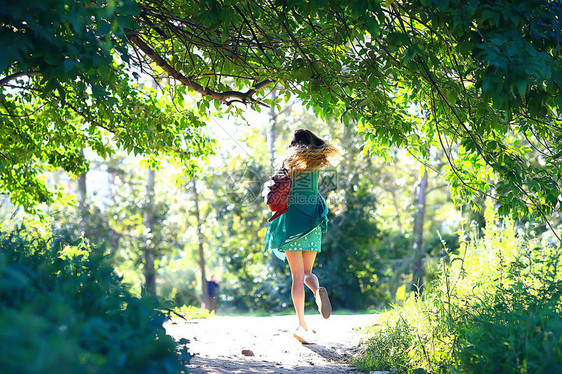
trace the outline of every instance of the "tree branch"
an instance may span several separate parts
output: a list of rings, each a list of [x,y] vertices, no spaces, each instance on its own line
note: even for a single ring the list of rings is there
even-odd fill
[[[85,113],[72,105],[68,103],[67,102],[68,107],[70,107],[73,111],[81,116],[87,121],[96,126],[104,129],[111,133],[115,133],[115,129],[111,129],[105,126],[97,121],[93,119]]]
[[[18,72],[7,76],[1,79],[0,80],[0,87],[4,86],[5,85],[10,81],[14,79],[18,78],[22,76],[33,76],[42,75],[42,73],[38,71],[32,71],[28,72]]]
[[[141,39],[137,32],[127,30],[126,34],[129,40],[141,50],[154,62],[173,78],[177,80],[186,86],[198,92],[202,95],[210,97],[223,103],[229,105],[236,101],[240,101],[244,103],[250,102],[259,104],[263,104],[251,97],[259,90],[275,82],[272,80],[265,80],[255,85],[246,92],[234,91],[217,92],[208,88],[204,87],[181,73],[171,66],[168,62]],[[229,101],[228,99],[235,99]]]

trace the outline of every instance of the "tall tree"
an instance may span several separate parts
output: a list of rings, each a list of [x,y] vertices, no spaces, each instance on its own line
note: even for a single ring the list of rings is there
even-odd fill
[[[424,287],[423,280],[424,271],[423,266],[424,250],[423,246],[424,228],[424,223],[426,212],[426,202],[428,182],[428,172],[425,168],[417,189],[416,204],[416,213],[414,222],[413,239],[413,253],[412,276],[412,289],[417,295],[422,296]]]
[[[203,300],[207,308],[209,308],[209,298],[208,285],[207,281],[206,272],[204,246],[204,238],[202,232],[202,226],[201,213],[199,207],[199,196],[197,188],[197,182],[194,176],[191,181],[193,192],[194,204],[196,220],[197,239],[198,247],[199,260],[200,278]]]
[[[82,172],[78,177],[77,185],[78,189],[79,210],[83,212],[86,208],[87,200],[87,172]],[[84,152],[82,148],[80,151],[81,156],[84,157]]]
[[[152,295],[156,295],[156,281],[155,258],[156,245],[154,232],[155,228],[155,206],[154,202],[155,192],[155,170],[149,167],[147,174],[145,196],[146,201],[144,209],[143,222],[146,229],[143,248],[144,256],[144,265],[145,287],[148,293]]]

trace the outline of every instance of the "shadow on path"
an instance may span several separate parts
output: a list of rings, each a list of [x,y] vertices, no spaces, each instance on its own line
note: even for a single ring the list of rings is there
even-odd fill
[[[326,345],[318,344],[307,344],[302,346],[308,349],[325,359],[336,363],[345,361],[350,356],[350,352],[343,347],[330,346]]]
[[[341,365],[333,364],[329,367],[316,365],[312,363],[291,364],[287,364],[271,362],[261,362],[253,360],[239,359],[234,358],[224,359],[201,357],[194,357],[191,365],[189,365],[190,374],[252,374],[256,373],[263,374],[286,374],[298,372],[316,374],[331,372],[334,370],[334,366],[337,366],[337,373],[355,373],[356,370],[346,365]]]

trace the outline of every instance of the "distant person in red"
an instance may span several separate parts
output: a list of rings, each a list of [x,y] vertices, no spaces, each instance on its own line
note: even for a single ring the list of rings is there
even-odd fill
[[[214,310],[216,301],[216,291],[219,287],[219,285],[215,280],[215,279],[214,275],[211,275],[210,279],[208,282],[208,286],[209,302],[208,309],[211,313]]]

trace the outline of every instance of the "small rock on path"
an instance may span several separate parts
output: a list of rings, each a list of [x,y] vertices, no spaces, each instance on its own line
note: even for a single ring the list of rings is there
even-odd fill
[[[188,345],[190,353],[195,355],[188,366],[190,374],[244,374],[248,373],[273,374],[281,374],[298,372],[310,374],[325,373],[351,373],[356,372],[354,368],[342,362],[355,352],[362,338],[367,336],[355,329],[376,323],[378,315],[370,314],[360,315],[332,315],[327,321],[318,315],[307,316],[308,327],[316,331],[317,344],[303,345],[292,336],[297,324],[295,316],[252,317],[244,316],[216,316],[208,319],[185,321],[168,322],[165,326],[167,333],[177,340],[185,338],[191,341]],[[244,355],[242,351],[251,351],[253,355]]]

